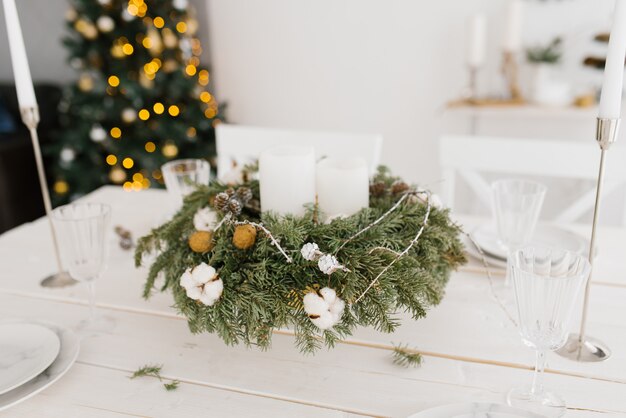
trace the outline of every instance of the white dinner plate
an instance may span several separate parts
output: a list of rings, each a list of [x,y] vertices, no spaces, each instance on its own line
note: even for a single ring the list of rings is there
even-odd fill
[[[476,247],[470,240],[466,235],[462,235],[460,240],[464,243],[466,253],[472,257],[480,261],[481,260],[481,256]],[[507,265],[507,261],[504,259],[502,259],[491,256],[487,253],[484,253],[485,260],[490,266],[495,267],[502,269],[506,269]]]
[[[29,381],[41,373],[53,362],[59,353],[60,341],[56,334],[48,328],[40,325],[29,323],[17,323],[9,324],[0,324],[0,395],[5,393]]]
[[[530,245],[538,245],[542,246],[555,247],[581,254],[587,253],[589,244],[587,239],[577,234],[554,225],[538,225]],[[506,249],[500,243],[496,229],[493,224],[484,224],[476,229],[472,234],[472,237],[485,253],[493,257],[506,261],[507,255]]]
[[[543,416],[532,412],[521,410],[504,405],[487,403],[465,403],[461,404],[453,404],[441,406],[426,410],[412,415],[407,418],[546,418]]]
[[[11,324],[32,324],[42,326],[51,331],[57,338],[60,342],[60,346],[58,355],[50,365],[42,372],[32,379],[18,387],[10,391],[0,395],[0,411],[15,405],[33,396],[54,383],[66,373],[76,360],[79,352],[80,342],[78,337],[74,332],[67,328],[41,321],[18,320],[0,322],[0,325]]]

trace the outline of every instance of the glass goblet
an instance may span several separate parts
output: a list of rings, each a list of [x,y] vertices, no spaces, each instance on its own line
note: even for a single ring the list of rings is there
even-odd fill
[[[511,254],[515,249],[530,243],[532,238],[543,203],[547,188],[542,184],[534,181],[511,179],[504,179],[492,182],[492,191],[494,211],[498,234],[501,244],[507,250],[507,260],[511,259]],[[510,262],[507,261],[507,269],[505,283],[506,287],[510,286]]]
[[[108,236],[110,225],[111,207],[105,204],[95,203],[77,203],[58,207],[52,212],[60,244],[60,250],[64,263],[72,277],[77,281],[86,282],[89,286],[89,299],[90,313],[89,320],[81,322],[78,327],[79,332],[86,334],[102,332],[111,329],[111,323],[105,319],[97,316],[95,302],[95,283],[106,267],[108,255]]]
[[[528,246],[513,252],[511,262],[512,277],[518,313],[520,333],[523,343],[536,351],[536,364],[532,383],[530,387],[512,389],[506,398],[509,405],[529,410],[550,417],[560,417],[565,411],[564,401],[557,395],[544,389],[543,376],[546,359],[546,352],[556,350],[563,346],[567,340],[572,313],[580,290],[585,284],[590,272],[590,264],[584,256],[568,251],[553,248]]]
[[[197,185],[208,185],[210,178],[210,165],[207,160],[197,159],[183,159],[171,161],[163,165],[161,169],[167,190],[171,197],[177,209],[182,205],[184,197],[194,191]]]

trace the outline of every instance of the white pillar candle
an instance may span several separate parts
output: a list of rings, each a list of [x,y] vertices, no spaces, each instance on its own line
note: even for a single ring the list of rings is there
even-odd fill
[[[356,213],[361,209],[369,206],[369,179],[366,160],[355,157],[353,158],[327,158],[319,162],[317,166],[317,194],[320,210],[328,217],[340,215],[351,215]]]
[[[15,0],[3,0],[4,8],[4,12],[7,30],[13,69],[19,105],[21,109],[37,106],[34,90],[29,67],[23,38],[16,7]]]
[[[624,73],[624,65],[626,54],[626,0],[616,0],[612,29],[609,42],[600,102],[599,107],[599,118],[619,118],[621,113],[622,90]]]
[[[484,62],[486,52],[487,32],[487,20],[485,14],[480,13],[470,17],[468,24],[468,31],[467,38],[468,42],[467,47],[467,65],[472,68],[480,68]]]
[[[523,5],[522,0],[510,0],[507,9],[507,15],[505,21],[505,29],[503,43],[503,50],[510,52],[515,52],[520,50],[521,46],[521,34],[523,14]]]
[[[290,214],[300,216],[305,213],[304,205],[314,203],[315,199],[315,154],[312,147],[281,146],[267,150],[261,153],[259,160],[259,174],[261,205],[262,211],[270,211],[281,215]]]

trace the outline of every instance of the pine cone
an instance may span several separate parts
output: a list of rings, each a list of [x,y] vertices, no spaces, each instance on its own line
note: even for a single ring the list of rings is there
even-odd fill
[[[386,191],[386,185],[382,182],[376,182],[378,183],[374,183],[370,184],[370,195],[374,197],[379,197],[384,195]]]
[[[241,213],[242,209],[242,205],[240,201],[235,199],[231,199],[228,203],[228,211],[232,213],[233,216],[237,216]]]
[[[407,183],[398,181],[399,182],[395,182],[392,184],[391,193],[395,195],[403,193],[409,190],[409,187]]]
[[[236,192],[237,197],[244,206],[247,203],[252,199],[253,195],[251,189],[247,187],[239,187]]]
[[[214,199],[214,207],[218,210],[223,212],[227,209],[230,199],[229,195],[225,192],[221,192],[216,195]]]
[[[229,198],[233,198],[236,192],[235,191],[233,188],[229,188],[225,190],[225,192],[228,196]]]

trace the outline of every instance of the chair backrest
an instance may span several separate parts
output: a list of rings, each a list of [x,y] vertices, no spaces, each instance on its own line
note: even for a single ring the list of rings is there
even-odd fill
[[[463,180],[487,207],[491,207],[491,196],[490,185],[482,175],[486,173],[497,173],[501,175],[518,176],[522,175],[564,179],[597,180],[600,150],[595,141],[580,142],[476,136],[448,135],[440,138],[439,148],[440,162],[443,170],[444,184],[443,197],[447,206],[454,207],[455,181],[457,177]],[[626,148],[614,145],[608,153],[609,157],[615,163],[606,165],[606,171],[603,198],[626,183]],[[558,213],[554,221],[566,223],[576,221],[593,207],[595,196],[595,181],[593,187],[581,191],[580,196]],[[626,224],[626,210],[621,220],[622,224]]]
[[[360,156],[366,160],[370,173],[374,173],[380,161],[383,139],[381,135],[369,134],[333,133],[275,129],[226,124],[222,123],[216,127],[216,142],[218,165],[218,177],[222,176],[230,170],[234,161],[240,164],[247,164],[257,159],[261,152],[269,148],[283,144],[312,146],[315,150],[317,159],[323,156],[339,157],[344,156]]]

